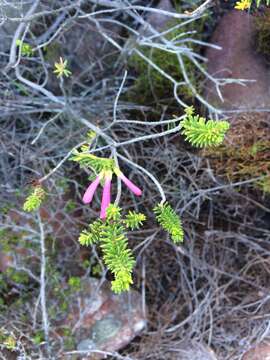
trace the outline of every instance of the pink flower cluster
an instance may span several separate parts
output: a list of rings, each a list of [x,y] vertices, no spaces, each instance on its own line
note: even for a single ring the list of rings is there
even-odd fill
[[[102,171],[97,177],[89,186],[85,192],[83,198],[83,203],[87,204],[91,203],[95,192],[101,180],[104,178],[105,182],[104,183],[102,198],[101,207],[100,218],[104,220],[106,217],[106,211],[111,202],[111,189],[112,171]],[[126,177],[119,169],[115,169],[114,172],[136,196],[141,196],[142,192],[139,188]]]

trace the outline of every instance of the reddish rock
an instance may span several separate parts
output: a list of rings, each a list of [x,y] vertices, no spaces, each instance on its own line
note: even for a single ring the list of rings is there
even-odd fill
[[[224,109],[240,108],[270,108],[270,71],[261,56],[256,53],[255,44],[255,17],[245,12],[233,10],[225,15],[218,24],[210,42],[221,46],[223,50],[216,50],[212,48],[208,48],[206,55],[208,59],[208,72],[216,78],[238,78],[252,80],[256,81],[251,83],[246,83],[246,87],[236,84],[229,84],[220,88],[224,99],[224,103],[219,99],[213,83],[207,82],[206,91],[206,97],[209,102]]]
[[[103,355],[93,352],[95,350],[111,352],[119,350],[128,344],[134,337],[140,333],[145,326],[146,322],[142,311],[140,294],[133,290],[127,293],[116,295],[110,290],[110,284],[106,281],[100,288],[98,279],[89,278],[82,283],[82,291],[70,297],[69,315],[62,322],[57,324],[60,328],[64,326],[72,329],[76,342],[78,351],[82,351],[83,359],[102,359]],[[84,353],[90,350],[89,355]]]
[[[0,252],[0,272],[5,272],[8,268],[13,266],[14,265],[13,258],[11,254],[7,254],[3,252]]]
[[[81,211],[76,209],[68,211],[65,210],[71,199],[68,196],[55,199],[49,203],[45,203],[40,209],[40,214],[45,230],[49,229],[52,238],[48,237],[46,243],[47,256],[49,256],[51,251],[58,251],[61,257],[61,252],[68,248],[71,255],[65,257],[65,262],[62,260],[62,265],[66,267],[70,274],[78,276],[83,275],[85,272],[81,265],[85,259],[89,258],[90,249],[84,248],[79,248],[77,240],[79,235],[78,220],[82,219]],[[12,236],[20,238],[24,236],[27,229],[33,227],[33,216],[21,211],[21,205],[18,212],[15,208],[8,212],[9,223],[14,224],[14,229],[9,234],[5,243],[9,249],[5,249],[3,240],[0,246],[0,272],[4,272],[9,268],[16,268],[19,266],[23,266],[35,273],[39,272],[40,264],[40,252],[39,245],[32,247],[23,247],[22,243],[12,240]]]
[[[270,343],[262,342],[252,349],[247,352],[243,357],[243,360],[270,360]]]
[[[19,264],[24,263],[31,261],[31,265],[37,265],[38,263],[38,257],[34,255],[33,254],[30,249],[20,247],[16,247],[15,253],[11,251],[6,253],[7,252],[0,251],[0,272],[4,272],[9,268],[16,268],[16,264],[19,263]]]

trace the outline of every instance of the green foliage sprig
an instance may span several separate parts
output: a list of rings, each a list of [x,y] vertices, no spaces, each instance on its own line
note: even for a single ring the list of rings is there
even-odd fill
[[[258,8],[259,7],[261,3],[261,0],[256,0],[256,4]],[[270,4],[270,0],[266,0],[266,5],[269,6]]]
[[[17,341],[14,335],[3,329],[1,329],[0,332],[0,349],[5,349],[5,348],[9,350],[14,351],[16,350],[17,342]]]
[[[258,180],[257,184],[261,190],[262,190],[264,194],[270,194],[270,175],[268,174],[259,181]]]
[[[174,210],[173,209],[168,203],[160,203],[153,209],[156,216],[156,219],[163,229],[169,233],[174,243],[179,243],[183,242],[184,238],[184,232],[182,226],[181,220]]]
[[[138,213],[131,211],[124,217],[122,217],[122,213],[120,208],[114,205],[110,205],[107,209],[107,216],[105,221],[97,220],[89,225],[88,229],[83,230],[79,238],[80,244],[88,246],[95,243],[99,243],[103,253],[103,258],[104,262],[108,268],[114,275],[114,279],[112,282],[112,290],[117,293],[129,290],[130,286],[132,283],[132,272],[135,262],[134,256],[128,246],[128,239],[125,232],[129,229],[138,229],[146,218],[144,214]]]
[[[129,211],[129,212],[126,216],[125,223],[127,228],[128,228],[132,229],[130,230],[139,229],[142,224],[146,219],[145,215],[141,213],[137,213],[133,211]]]
[[[21,47],[21,54],[24,56],[32,57],[30,56],[32,56],[34,51],[33,50],[32,46],[28,44],[23,42],[19,39],[16,40],[16,45],[19,47]]]
[[[98,242],[99,241],[101,229],[103,224],[101,220],[99,219],[89,225],[88,229],[83,230],[80,235],[79,238],[79,243],[84,246],[88,246],[93,245],[93,244]]]
[[[37,186],[35,186],[32,192],[26,199],[26,200],[23,205],[23,210],[29,212],[35,211],[36,210],[41,206],[42,202],[44,199],[46,194],[43,188],[39,185]]]
[[[182,128],[181,132],[192,145],[196,147],[216,146],[220,145],[223,141],[226,133],[230,126],[227,121],[216,121],[210,120],[206,121],[206,119],[198,115],[194,115],[194,107],[190,107],[186,109],[186,115],[185,119],[181,122]]]
[[[112,171],[115,167],[115,163],[113,159],[104,158],[95,156],[96,155],[89,154],[89,146],[90,145],[86,144],[82,146],[81,146],[80,150],[75,150],[72,156],[71,156],[70,160],[77,162],[82,166],[84,166],[89,168],[93,170],[97,173],[99,173],[102,171]]]
[[[115,279],[112,283],[112,290],[117,293],[128,290],[132,282],[132,270],[135,263],[135,260],[130,249],[128,247],[128,240],[126,236],[124,227],[120,222],[116,221],[112,221],[104,225],[103,230],[101,234],[101,246],[103,253],[103,258],[105,263],[109,269],[114,275]]]

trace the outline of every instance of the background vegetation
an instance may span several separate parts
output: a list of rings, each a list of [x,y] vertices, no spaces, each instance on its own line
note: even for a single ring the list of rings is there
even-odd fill
[[[71,303],[82,290],[84,280],[95,276],[100,286],[116,272],[114,266],[109,273],[102,261],[102,248],[80,246],[79,236],[99,215],[101,197],[98,192],[90,207],[82,204],[82,196],[94,174],[69,159],[87,140],[93,155],[113,159],[121,169],[144,193],[139,199],[114,180],[112,195],[125,215],[131,211],[144,212],[146,219],[141,228],[128,230],[126,240],[134,256],[133,288],[140,292],[143,305],[147,305],[147,329],[126,348],[111,357],[118,359],[177,359],[183,341],[195,341],[210,345],[221,359],[237,360],[254,342],[269,336],[269,320],[265,317],[269,307],[269,189],[269,136],[264,125],[256,129],[254,138],[242,123],[230,130],[229,135],[244,133],[247,139],[244,144],[233,147],[228,141],[217,148],[202,150],[191,145],[180,131],[180,121],[186,117],[184,109],[193,104],[196,114],[203,113],[213,120],[229,120],[222,110],[208,102],[204,95],[206,81],[212,81],[219,95],[223,85],[232,81],[241,85],[241,80],[216,78],[207,73],[204,48],[211,46],[209,38],[221,14],[236,2],[192,1],[172,1],[173,10],[158,9],[156,1],[94,1],[21,1],[14,3],[1,1],[0,90],[0,121],[1,125],[0,152],[1,179],[0,260],[0,338],[2,353],[9,358],[15,354],[23,359],[71,358],[76,346],[73,329],[58,324],[71,313]],[[180,216],[185,240],[180,244],[158,225],[153,210],[165,197],[175,213]],[[38,211],[30,212],[34,200],[23,207],[25,200],[33,190],[39,192],[34,201],[43,201]],[[261,35],[258,50],[264,52],[265,26],[263,21],[258,27]],[[161,26],[152,25],[153,16],[160,19]]]

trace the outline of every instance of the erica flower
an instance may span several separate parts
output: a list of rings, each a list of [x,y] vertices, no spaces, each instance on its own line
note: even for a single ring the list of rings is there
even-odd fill
[[[105,182],[103,190],[101,208],[100,217],[101,219],[105,219],[106,217],[106,211],[111,201],[111,181],[112,175],[111,171],[109,171],[105,173]]]
[[[125,184],[135,195],[140,196],[141,196],[142,192],[142,190],[140,189],[134,184],[121,172],[119,168],[115,168],[114,171],[115,173]]]
[[[86,204],[89,204],[92,200],[95,192],[100,182],[101,178],[101,174],[99,175],[98,175],[96,179],[91,183],[84,194],[83,198],[83,202]]]
[[[104,181],[103,192],[102,196],[101,207],[100,218],[104,220],[106,217],[106,211],[109,206],[111,202],[111,188],[112,170],[106,171],[101,171],[99,175],[96,178],[89,186],[85,192],[83,196],[83,203],[87,204],[91,203],[95,192],[102,179]],[[136,196],[141,196],[142,190],[140,189],[132,182],[121,172],[119,168],[114,168],[114,172],[126,185]]]

